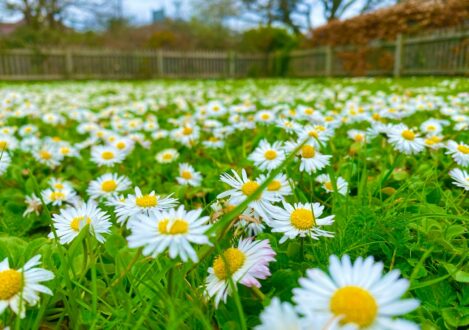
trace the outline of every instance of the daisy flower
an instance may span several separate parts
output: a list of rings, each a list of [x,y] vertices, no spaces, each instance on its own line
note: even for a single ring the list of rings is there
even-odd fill
[[[123,223],[130,218],[134,218],[138,215],[144,215],[149,216],[154,213],[163,211],[171,208],[177,205],[177,200],[169,196],[164,198],[162,198],[153,191],[148,194],[142,194],[141,189],[135,186],[135,195],[129,195],[124,200],[120,201],[120,199],[116,205],[116,213],[119,223]]]
[[[16,149],[18,145],[18,140],[14,137],[10,135],[4,134],[0,134],[0,152],[10,150],[8,151],[12,151]]]
[[[113,195],[121,192],[126,190],[130,187],[131,183],[129,179],[125,176],[120,176],[114,173],[106,173],[95,180],[91,181],[87,190],[87,192],[93,200],[94,199],[107,198]]]
[[[5,151],[1,151],[0,149],[0,175],[4,174],[11,163],[11,158],[9,154]]]
[[[334,189],[329,175],[327,174],[320,174],[316,179],[317,182],[321,183],[323,188],[328,192],[333,192]],[[343,178],[339,176],[337,179],[336,183],[338,191],[338,193],[345,196],[347,193],[348,188],[348,184],[346,180]]]
[[[454,179],[453,184],[459,187],[463,188],[467,191],[469,191],[469,173],[464,170],[463,170],[457,168],[450,170],[449,174],[452,179]]]
[[[177,150],[172,148],[168,148],[168,149],[163,150],[156,155],[156,160],[160,163],[165,164],[170,163],[176,160],[179,156],[179,154]]]
[[[403,124],[399,124],[391,127],[390,132],[387,133],[389,142],[395,149],[408,155],[416,154],[422,151],[425,147],[424,140],[418,137],[416,133]]]
[[[442,143],[443,139],[443,137],[438,135],[430,135],[432,136],[427,136],[424,141],[426,147],[427,146],[429,148],[434,150],[439,149],[444,147],[444,144]]]
[[[304,144],[298,152],[298,154],[300,161],[300,171],[305,171],[310,174],[314,172],[318,171],[322,169],[329,164],[331,155],[324,155],[318,151],[311,141],[306,144]],[[285,148],[288,153],[292,152],[296,149],[298,145],[293,142],[286,142]]]
[[[195,262],[199,261],[197,255],[191,244],[205,245],[211,245],[205,233],[211,226],[207,224],[210,218],[206,216],[200,217],[202,209],[186,211],[182,205],[177,209],[171,209],[149,215],[139,215],[136,220],[131,226],[132,234],[127,238],[130,248],[143,247],[143,254],[154,258],[168,248],[170,258],[174,259],[178,256],[185,262],[189,259]]]
[[[353,141],[358,143],[362,143],[365,141],[366,133],[367,132],[359,130],[353,129],[352,129],[347,132],[348,137],[353,140]]]
[[[267,191],[273,192],[279,200],[283,200],[285,196],[293,195],[292,194],[292,187],[286,175],[282,173],[280,173],[271,181],[267,187]],[[260,174],[258,181],[263,182],[267,180],[268,176],[264,174]]]
[[[305,329],[304,322],[297,313],[293,305],[287,302],[282,302],[276,297],[272,299],[272,300],[269,306],[267,306],[261,314],[260,317],[261,324],[253,328],[256,330],[283,330],[287,329],[294,330],[300,330]],[[310,328],[313,329],[321,329],[319,328]]]
[[[321,315],[331,319],[340,318],[340,325],[352,329],[414,330],[419,328],[414,323],[401,319],[395,319],[393,317],[411,312],[419,306],[419,302],[414,299],[407,299],[401,300],[400,297],[408,290],[409,282],[405,279],[399,279],[400,271],[394,270],[382,277],[383,263],[374,261],[372,256],[365,259],[360,257],[352,264],[349,256],[345,255],[341,260],[336,256],[330,256],[329,276],[318,268],[307,270],[307,277],[299,279],[300,287],[293,290],[293,300],[297,305],[297,310],[303,315],[308,316]]]
[[[226,191],[218,195],[217,198],[222,198],[229,197],[229,204],[238,205],[244,201],[260,187],[261,183],[255,180],[250,180],[247,176],[246,172],[243,168],[241,178],[235,170],[232,170],[233,176],[225,173],[220,176],[220,180],[233,188]],[[252,208],[265,219],[269,219],[268,210],[272,203],[279,201],[278,196],[274,192],[265,190],[261,192],[260,196],[249,203],[248,206]]]
[[[460,165],[465,167],[469,166],[469,145],[466,144],[462,142],[461,143],[457,143],[454,141],[449,141],[447,147],[448,151],[445,153],[451,155],[455,162]]]
[[[239,283],[249,287],[262,287],[258,279],[264,279],[270,276],[269,263],[275,260],[276,252],[272,249],[268,240],[256,241],[249,238],[240,240],[237,247],[233,247],[229,248],[216,257],[212,266],[208,270],[209,275],[206,281],[207,294],[215,299],[215,304],[217,307],[220,301],[226,302],[227,297],[232,291],[229,280],[230,276],[234,284]]]
[[[281,142],[274,142],[273,144],[269,144],[267,140],[261,140],[257,147],[249,157],[249,159],[253,161],[257,167],[262,170],[266,170],[270,171],[278,167],[285,160],[285,156],[282,146]]]
[[[52,272],[38,267],[41,256],[37,255],[29,260],[23,267],[17,270],[10,268],[7,257],[0,264],[0,314],[2,314],[8,306],[23,319],[25,316],[25,303],[31,306],[37,305],[39,299],[39,294],[44,293],[49,295],[53,294],[51,290],[40,283],[51,280],[55,277]]]
[[[57,189],[49,188],[42,191],[41,194],[43,200],[45,204],[51,204],[54,206],[60,206],[64,203],[70,203],[68,204],[74,203],[76,197],[76,192],[72,189],[68,187],[64,187],[63,189]]]
[[[33,157],[40,163],[45,165],[50,168],[53,168],[58,166],[63,159],[63,155],[59,153],[53,145],[49,145],[43,144],[42,147],[37,150],[33,151]]]
[[[179,175],[176,179],[179,184],[181,185],[200,186],[202,179],[200,172],[195,171],[193,167],[190,165],[186,163],[182,163],[180,164],[179,165]]]
[[[121,163],[125,157],[125,153],[117,149],[112,146],[103,146],[93,146],[91,150],[91,161],[100,166],[112,166],[115,164]]]
[[[42,208],[42,203],[40,199],[33,193],[32,195],[28,196],[25,197],[25,203],[27,206],[26,210],[24,211],[23,216],[26,216],[34,212],[37,215],[39,215],[40,211]]]
[[[91,200],[86,203],[82,203],[79,205],[73,207],[71,206],[61,210],[59,214],[55,214],[52,219],[56,232],[61,244],[69,244],[74,238],[78,236],[81,230],[87,225],[89,225],[89,230],[91,234],[95,236],[100,243],[104,243],[105,240],[102,234],[106,234],[110,233],[111,222],[109,221],[110,217],[107,213],[98,208],[97,204]],[[49,233],[49,238],[54,238],[53,233]]]
[[[327,216],[323,218],[319,218],[323,214],[324,207],[318,203],[302,203],[290,204],[286,202],[283,202],[283,208],[276,206],[272,206],[270,213],[272,216],[272,220],[270,224],[272,228],[272,232],[278,232],[284,235],[279,242],[282,243],[289,239],[293,239],[297,237],[310,237],[314,239],[319,239],[320,236],[329,237],[333,237],[333,233],[320,229],[320,226],[328,226],[333,224],[334,220],[334,215]]]

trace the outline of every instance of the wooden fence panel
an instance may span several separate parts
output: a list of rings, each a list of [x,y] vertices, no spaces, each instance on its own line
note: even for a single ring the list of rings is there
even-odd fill
[[[399,36],[395,42],[376,41],[364,46],[321,47],[302,51],[293,51],[288,54],[240,54],[232,52],[215,52],[211,51],[181,52],[163,50],[149,51],[122,52],[110,50],[48,50],[34,51],[29,49],[0,51],[0,79],[122,79],[163,77],[192,78],[256,77],[283,74],[294,77],[373,75],[419,75],[424,74],[469,75],[469,29],[465,27],[461,30],[444,30],[417,36]]]

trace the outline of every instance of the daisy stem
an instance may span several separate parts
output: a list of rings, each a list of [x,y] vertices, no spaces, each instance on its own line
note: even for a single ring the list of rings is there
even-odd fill
[[[82,242],[83,250],[83,261],[82,272],[80,278],[80,283],[86,273],[87,269],[88,259],[88,249],[86,240],[85,238]],[[90,252],[91,254],[91,251]]]
[[[251,289],[256,296],[262,301],[265,299],[265,296],[258,287],[254,286],[252,286]]]
[[[304,245],[305,237],[301,237],[300,242],[300,252],[302,261],[304,261]]]

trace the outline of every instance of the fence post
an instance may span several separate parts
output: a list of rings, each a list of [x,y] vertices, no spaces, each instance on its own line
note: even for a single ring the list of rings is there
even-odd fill
[[[232,52],[232,51],[228,53],[228,67],[229,71],[228,74],[231,78],[235,77],[235,56],[236,56],[235,52]]]
[[[72,51],[69,49],[67,49],[65,53],[65,62],[66,68],[65,66],[66,72],[66,76],[67,78],[71,78],[73,74],[73,60]]]
[[[333,53],[332,46],[328,45],[325,50],[326,59],[325,60],[325,75],[328,77],[332,76],[332,65],[333,61],[332,56],[333,58]]]
[[[401,73],[402,65],[403,43],[403,39],[402,34],[398,34],[395,42],[394,69],[394,77],[396,78],[400,77]]]
[[[164,62],[163,57],[164,55],[162,50],[160,49],[158,49],[157,54],[157,61],[158,73],[159,77],[163,77],[164,75]]]

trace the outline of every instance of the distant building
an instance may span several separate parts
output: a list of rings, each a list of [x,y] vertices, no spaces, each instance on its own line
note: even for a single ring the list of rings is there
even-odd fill
[[[6,36],[12,33],[17,29],[25,24],[24,20],[20,20],[20,21],[12,23],[0,23],[0,36]]]
[[[157,23],[165,20],[166,16],[165,14],[165,10],[164,9],[161,9],[157,10],[153,10],[152,13],[152,23]]]

